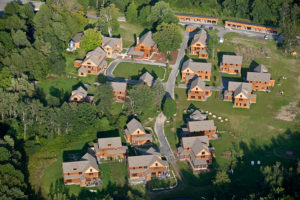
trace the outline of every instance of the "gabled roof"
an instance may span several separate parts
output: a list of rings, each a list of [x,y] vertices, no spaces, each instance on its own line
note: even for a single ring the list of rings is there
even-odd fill
[[[108,138],[98,138],[98,141],[99,149],[110,148],[117,148],[122,147],[121,138],[119,137],[110,137]]]
[[[235,91],[241,84],[242,86],[242,88],[250,92],[252,91],[252,83],[238,82],[229,81],[228,86],[228,90],[233,91]]]
[[[80,42],[83,35],[83,32],[81,32],[76,34],[75,34],[72,39],[75,43]]]
[[[199,77],[198,77],[192,81],[191,84],[190,89],[192,89],[196,87],[197,86],[203,90],[205,90],[206,86],[205,88],[205,84],[203,80]]]
[[[267,73],[268,71],[267,67],[265,67],[265,66],[261,64],[259,65],[258,66],[254,68],[254,72],[263,73]]]
[[[63,170],[63,173],[72,173],[83,172],[87,170],[88,168],[92,167],[98,171],[100,171],[99,170],[96,159],[90,152],[87,152],[79,161],[69,162],[63,162],[62,166]]]
[[[141,123],[134,118],[128,123],[127,122],[127,126],[128,134],[132,134],[133,133],[138,129],[139,129],[144,132],[145,132],[145,131]]]
[[[96,66],[100,66],[98,65],[105,63],[106,61],[105,62],[106,53],[102,48],[98,46],[99,47],[97,47],[93,50],[87,53],[87,54],[84,60],[83,59],[83,63],[87,61],[87,60],[91,60]]]
[[[127,87],[127,83],[125,82],[107,82],[107,85],[112,87],[113,88],[113,92],[114,91],[126,92]]]
[[[265,73],[251,72],[247,72],[247,81],[256,81],[269,82],[271,78],[271,74],[269,73]]]
[[[242,56],[228,55],[223,55],[222,63],[223,61],[223,63],[236,64],[242,64],[242,60],[243,58]]]
[[[197,110],[193,112],[190,116],[190,119],[197,121],[197,120],[201,121],[207,118],[207,115],[206,114],[202,114],[200,110],[197,109]]]
[[[150,73],[146,72],[139,78],[139,79],[144,82],[150,85],[152,85],[154,77],[153,79],[153,77]]]
[[[190,24],[185,26],[187,27],[185,28],[196,29],[200,27],[194,24]]]
[[[128,166],[131,167],[148,166],[152,165],[156,160],[158,162],[165,166],[169,165],[168,164],[167,161],[162,160],[156,155],[145,155],[141,156],[129,156],[128,159]]]
[[[189,132],[196,132],[208,130],[212,130],[215,129],[214,122],[213,120],[204,120],[202,121],[190,121],[188,122],[188,126]]]
[[[147,33],[143,35],[140,39],[139,44],[141,43],[145,44],[148,48],[151,48],[154,44],[155,46],[155,43],[152,38],[152,33],[153,32],[149,31]]]
[[[120,49],[122,45],[122,38],[114,38],[102,36],[102,44],[103,48],[105,46],[109,46],[113,48],[114,49]],[[119,48],[118,46],[119,44]]]
[[[234,92],[234,96],[241,94],[244,95],[248,100],[250,96],[249,92],[252,92],[248,90],[244,87],[243,88],[243,84],[241,84]]]
[[[182,71],[183,71],[188,68],[192,70],[193,72],[198,71],[206,71],[211,72],[212,63],[211,65],[211,63],[195,62],[191,59],[190,59],[186,61],[185,61],[182,66]]]
[[[152,147],[150,147],[145,153],[148,155],[154,155],[161,156],[157,149],[155,149]]]
[[[191,45],[196,43],[199,42],[204,45],[206,45],[207,36],[207,32],[203,29],[202,29],[196,34],[195,34],[191,43]]]
[[[88,94],[86,90],[82,87],[81,86],[79,87],[75,90],[72,91],[71,98],[74,96],[79,96],[77,97],[83,98],[87,97],[87,93]]]

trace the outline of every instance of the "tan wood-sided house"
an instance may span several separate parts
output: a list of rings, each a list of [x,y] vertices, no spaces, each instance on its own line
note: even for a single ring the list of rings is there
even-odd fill
[[[86,76],[89,74],[97,75],[107,67],[107,61],[105,60],[106,56],[106,52],[100,47],[96,47],[95,49],[87,53],[87,54],[84,60],[82,61],[77,60],[74,62],[74,66],[76,67],[80,67],[78,71],[78,75],[81,76]]]
[[[167,161],[161,159],[161,157],[157,155],[144,155],[140,156],[129,156],[128,159],[128,169],[130,182],[143,182],[150,181],[152,177],[159,177],[163,179],[169,172],[169,167]]]
[[[182,77],[182,81],[187,83],[196,78],[196,77],[200,77],[203,81],[210,81],[211,73],[211,69],[212,65],[211,63],[195,62],[193,60],[189,59],[183,63],[181,71]]]
[[[107,82],[107,86],[111,86],[113,91],[114,96],[114,100],[117,102],[125,102],[126,97],[127,93],[127,83],[125,82]]]
[[[112,54],[121,54],[122,48],[123,50],[122,42],[122,38],[114,38],[103,36],[102,37],[102,42],[101,40],[102,46],[102,47],[106,53],[106,57],[110,58],[114,55]]]
[[[158,52],[157,45],[153,40],[152,37],[152,32],[150,31],[145,34],[139,39],[139,37],[137,37],[136,46],[129,49],[128,54],[131,58],[136,59],[145,59],[143,58],[149,59],[154,52]]]
[[[254,94],[252,94],[252,83],[238,82],[229,81],[228,86],[228,91],[227,89],[224,93],[224,101],[232,101],[233,103],[233,107],[240,108],[250,108],[250,106],[252,103],[256,103],[256,95]]]
[[[263,65],[258,65],[254,70],[254,72],[247,72],[247,81],[248,83],[252,83],[252,89],[254,90],[263,91],[267,91],[271,88],[269,87],[274,87],[275,83],[275,80],[271,80],[271,74],[269,73],[267,68]]]
[[[83,37],[83,32],[82,32],[75,34],[71,40],[69,46],[72,46],[70,45],[72,42],[75,48],[80,48],[81,41],[82,35]]]
[[[207,32],[203,29],[201,29],[198,33],[194,35],[192,42],[191,40],[190,49],[190,54],[193,55],[198,55],[199,58],[203,58],[204,59],[208,58],[207,47]]]
[[[223,55],[222,60],[222,62],[220,64],[220,72],[231,74],[239,74],[241,73],[241,69],[243,57],[242,56],[228,55]]]
[[[202,170],[205,170],[209,167],[207,166],[212,164],[212,158],[215,157],[215,149],[209,146],[209,138],[206,136],[195,136],[193,137],[182,137],[181,142],[181,147],[178,148],[178,154],[179,160],[183,161],[186,160],[189,162],[192,167],[193,172],[196,173]]]
[[[62,164],[63,174],[64,184],[67,185],[73,185],[71,184],[79,185],[82,187],[94,186],[98,184],[100,180],[99,175],[99,170],[96,159],[89,150],[79,161],[67,162],[63,162]]]
[[[135,146],[140,145],[148,144],[152,143],[152,141],[153,139],[151,134],[147,134],[144,129],[141,123],[134,118],[128,123],[127,124],[127,128],[125,129],[125,133],[126,141]]]
[[[98,138],[98,139],[97,143],[94,143],[94,150],[98,161],[100,164],[102,159],[107,160],[118,159],[122,159],[126,158],[128,147],[126,146],[122,146],[121,139],[120,137],[111,137],[107,138]]]
[[[206,136],[210,139],[217,139],[218,137],[216,129],[216,127],[213,120],[197,120],[193,121],[188,121],[187,124],[187,128],[183,128],[182,131],[183,131],[182,135],[185,136]]]
[[[204,81],[199,77],[198,77],[192,81],[190,85],[190,87],[188,91],[188,100],[192,100],[205,101],[210,95],[211,97],[211,92],[205,85]]]
[[[141,75],[139,79],[141,83],[141,84],[148,85],[146,86],[152,87],[153,81],[154,81],[154,77],[148,72],[145,72],[142,76]]]
[[[81,86],[79,87],[75,90],[72,91],[69,101],[71,104],[72,102],[81,103],[85,102],[92,103],[93,101],[94,96],[93,98],[93,96],[89,96],[87,91],[82,87]]]

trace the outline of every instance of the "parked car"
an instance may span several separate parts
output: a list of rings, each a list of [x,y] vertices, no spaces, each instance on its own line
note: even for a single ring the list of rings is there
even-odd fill
[[[266,40],[270,39],[270,36],[269,35],[265,35],[264,38]]]

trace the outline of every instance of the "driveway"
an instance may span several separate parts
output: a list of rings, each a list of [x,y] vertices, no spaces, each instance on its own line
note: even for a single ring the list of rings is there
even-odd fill
[[[156,119],[155,126],[154,125],[154,130],[158,137],[160,145],[160,153],[167,158],[168,161],[172,163],[176,161],[176,159],[170,146],[166,137],[164,133],[164,123],[166,119],[166,117],[162,114],[164,113],[160,113]]]

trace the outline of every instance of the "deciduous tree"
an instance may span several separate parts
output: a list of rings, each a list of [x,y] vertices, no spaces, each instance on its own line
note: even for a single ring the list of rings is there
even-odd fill
[[[100,32],[95,29],[86,29],[88,30],[84,31],[84,34],[81,41],[81,47],[87,52],[92,50],[98,46],[101,46],[101,41],[102,37],[101,32]]]
[[[171,118],[176,112],[177,107],[176,104],[175,100],[172,100],[174,99],[168,97],[168,99],[167,97],[163,105],[163,111],[164,115],[168,118]]]

